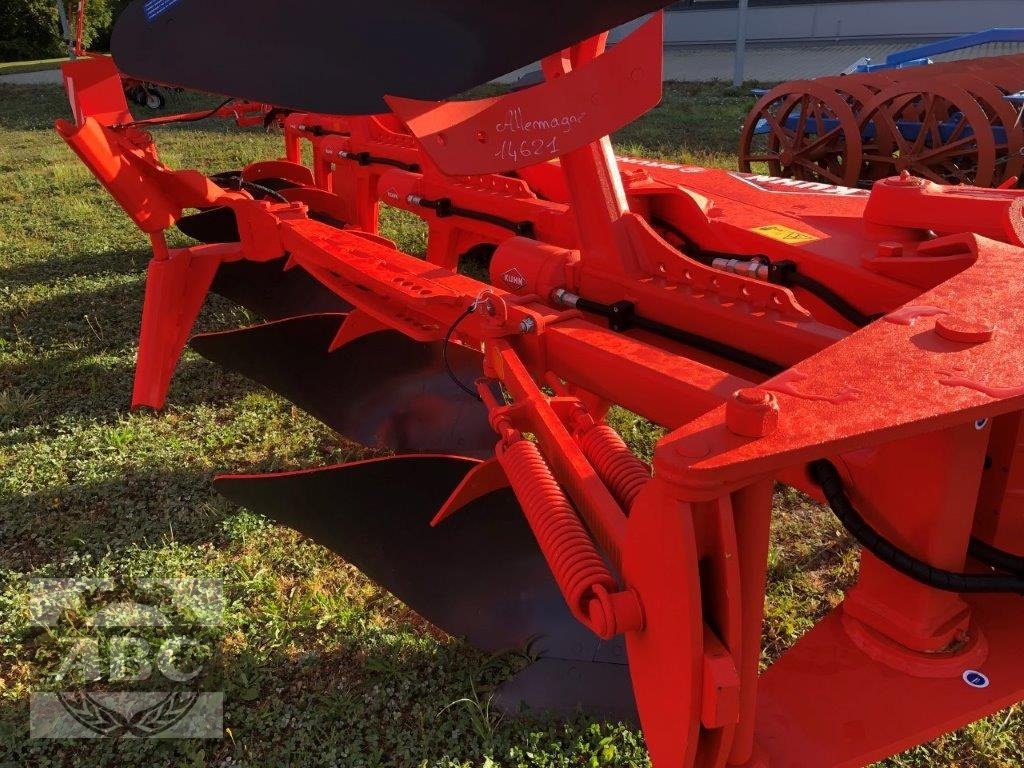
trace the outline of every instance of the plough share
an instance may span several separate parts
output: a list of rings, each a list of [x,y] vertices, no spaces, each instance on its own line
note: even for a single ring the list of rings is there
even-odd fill
[[[886,757],[1022,700],[1024,689],[1024,504],[1024,317],[1020,314],[1024,192],[935,185],[905,173],[861,190],[613,156],[609,134],[656,106],[661,96],[662,0],[565,0],[557,4],[405,0],[393,3],[137,0],[114,29],[114,58],[78,61],[65,72],[75,117],[56,129],[152,242],[132,406],[160,408],[202,302],[212,289],[251,309],[267,323],[190,340],[198,353],[261,382],[383,458],[299,472],[217,478],[221,493],[334,549],[440,628],[489,652],[532,643],[539,659],[498,690],[498,705],[639,719],[655,766],[859,766]],[[759,665],[773,487],[784,482],[829,505],[863,549],[859,578],[843,602],[762,674]],[[134,78],[252,100],[221,107],[222,117],[284,116],[285,156],[209,176],[162,165],[147,124],[129,117],[117,69]],[[403,253],[377,232],[382,203],[417,214],[430,231],[425,259]],[[605,419],[614,404],[666,428],[649,465],[634,455]],[[546,80],[527,90],[486,99],[442,101],[541,57]],[[606,46],[607,29],[652,14],[618,45]],[[175,226],[199,243],[170,249],[164,232]],[[487,280],[465,274],[465,256],[489,264]]]

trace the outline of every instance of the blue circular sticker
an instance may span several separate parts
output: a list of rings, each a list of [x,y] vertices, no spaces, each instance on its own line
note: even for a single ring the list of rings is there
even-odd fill
[[[988,677],[979,671],[973,670],[968,670],[963,673],[962,678],[966,684],[973,688],[982,689],[989,687],[990,681]]]

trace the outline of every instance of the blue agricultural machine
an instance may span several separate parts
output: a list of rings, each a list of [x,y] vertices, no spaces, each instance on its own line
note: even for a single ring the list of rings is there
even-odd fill
[[[747,119],[742,132],[739,155],[740,170],[811,182],[850,186],[869,186],[876,180],[907,172],[941,184],[968,184],[987,187],[1016,187],[1024,167],[1024,53],[935,63],[936,57],[992,43],[1024,43],[1024,28],[998,28],[933,43],[894,53],[878,64],[863,58],[841,75],[793,81],[756,93],[760,98]]]

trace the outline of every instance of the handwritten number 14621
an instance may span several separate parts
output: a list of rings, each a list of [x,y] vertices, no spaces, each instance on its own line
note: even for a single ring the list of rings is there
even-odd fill
[[[558,156],[557,136],[549,139],[528,139],[517,142],[510,140],[503,140],[500,147],[495,153],[495,157],[502,160],[517,162],[521,159],[537,158],[539,162],[542,158]]]

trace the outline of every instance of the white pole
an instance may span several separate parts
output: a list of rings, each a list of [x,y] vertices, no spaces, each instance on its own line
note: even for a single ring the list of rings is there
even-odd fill
[[[66,10],[64,4],[64,0],[56,0],[57,11],[62,34],[69,51],[69,58],[75,59],[75,52],[74,37],[70,30]]]
[[[733,86],[740,86],[744,82],[745,76],[745,59],[747,28],[747,15],[749,0],[739,0],[738,11],[736,44]]]

